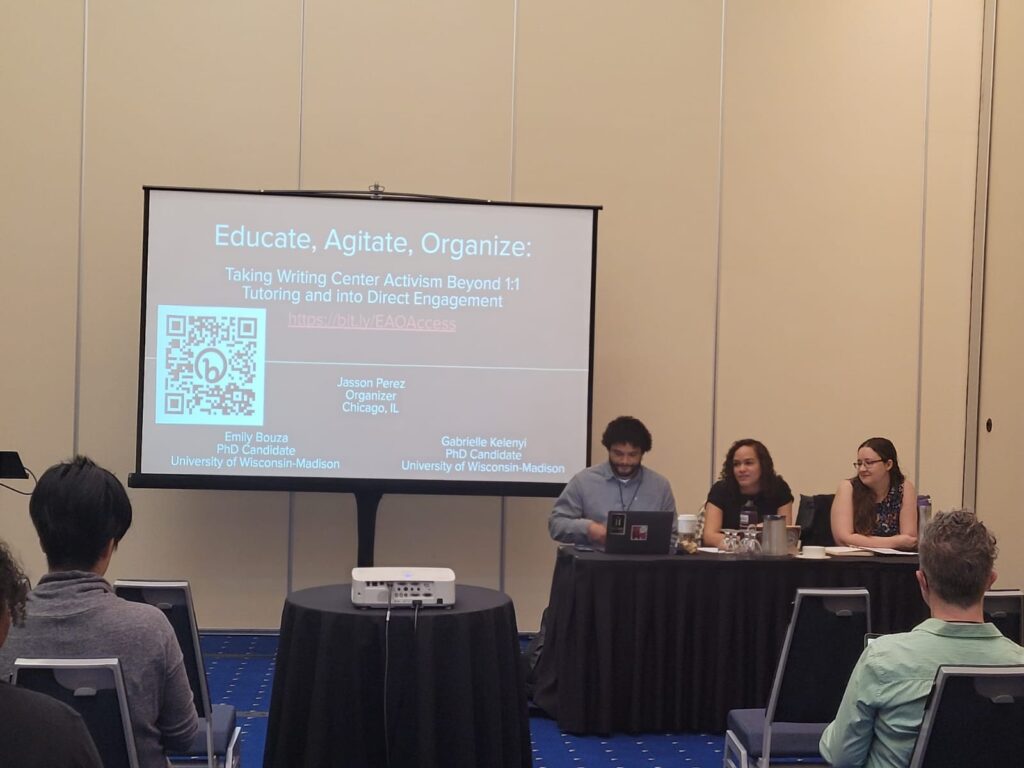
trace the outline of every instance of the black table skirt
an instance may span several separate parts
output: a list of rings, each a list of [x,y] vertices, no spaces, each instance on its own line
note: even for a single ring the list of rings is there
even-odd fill
[[[536,670],[535,702],[555,718],[562,729],[576,734],[667,731],[722,732],[729,709],[766,706],[797,587],[865,587],[870,591],[872,631],[884,633],[908,630],[928,616],[916,582],[917,556],[831,558],[819,561],[791,558],[751,559],[709,554],[655,557],[632,557],[579,552],[564,546],[557,556],[547,616],[545,646]]]
[[[352,606],[349,585],[331,585],[294,592],[285,602],[270,709],[264,761],[265,768],[386,766],[531,766],[529,727],[514,608],[507,595],[480,587],[458,586],[455,607],[421,609],[415,620],[412,608],[393,609],[387,627],[384,609],[363,609]],[[385,724],[385,644],[388,652],[387,716]]]

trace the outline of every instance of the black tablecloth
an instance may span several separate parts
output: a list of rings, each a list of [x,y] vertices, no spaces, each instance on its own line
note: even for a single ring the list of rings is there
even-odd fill
[[[722,732],[730,708],[765,707],[798,587],[865,587],[870,591],[872,631],[883,633],[908,630],[928,616],[916,582],[917,556],[883,556],[834,558],[820,561],[791,558],[746,558],[712,554],[630,557],[576,551],[564,546],[557,556],[547,616],[545,646],[536,669],[535,702],[554,717],[562,729],[575,733],[677,731]]]
[[[529,727],[514,608],[507,595],[481,587],[458,586],[454,607],[422,609],[415,618],[412,608],[392,609],[390,623],[385,621],[386,609],[363,609],[352,606],[350,585],[331,585],[294,592],[285,602],[270,709],[264,761],[265,768],[396,766],[529,766],[531,762]],[[385,722],[385,647],[388,651],[387,717]]]

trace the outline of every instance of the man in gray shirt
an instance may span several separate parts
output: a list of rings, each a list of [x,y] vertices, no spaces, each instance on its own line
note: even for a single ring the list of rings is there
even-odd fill
[[[644,454],[651,450],[653,437],[641,421],[630,416],[621,416],[609,422],[602,436],[602,444],[608,451],[608,460],[583,470],[571,479],[557,500],[549,518],[550,536],[557,541],[574,544],[603,546],[606,538],[606,523],[609,510],[675,511],[675,501],[669,481],[664,476],[641,464]]]
[[[28,596],[23,625],[12,627],[7,641],[0,650],[0,680],[10,676],[15,658],[118,658],[122,669],[140,768],[166,768],[165,750],[169,753],[188,751],[198,728],[198,719],[177,639],[166,617],[158,608],[117,598],[104,577],[114,552],[132,522],[132,507],[122,484],[110,473],[83,456],[50,468],[41,476],[29,502],[30,514],[50,569]]]

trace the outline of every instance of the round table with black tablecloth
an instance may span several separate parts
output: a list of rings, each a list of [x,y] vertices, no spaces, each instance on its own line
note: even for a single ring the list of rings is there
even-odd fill
[[[447,608],[392,608],[388,622],[386,609],[353,607],[351,586],[346,584],[317,587],[296,592],[287,598],[283,612],[264,758],[264,768],[398,766],[447,767],[456,766],[531,766],[530,735],[514,608],[506,594],[479,587],[457,586],[455,606]]]
[[[581,734],[593,733],[673,731],[722,732],[729,709],[765,707],[798,587],[866,587],[870,593],[872,632],[884,633],[909,630],[929,615],[915,579],[917,556],[872,556],[823,559],[757,558],[699,553],[685,556],[618,556],[560,548],[556,561],[547,615],[545,644],[535,672],[534,702],[554,717],[563,730]]]

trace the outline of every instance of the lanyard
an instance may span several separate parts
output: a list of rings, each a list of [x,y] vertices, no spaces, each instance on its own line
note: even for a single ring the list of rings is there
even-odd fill
[[[639,469],[639,476],[637,484],[632,497],[627,505],[624,498],[622,489],[625,484],[617,478],[618,487],[620,499],[620,503],[623,512],[629,512],[636,499],[642,484],[643,476],[643,469],[642,465]]]

